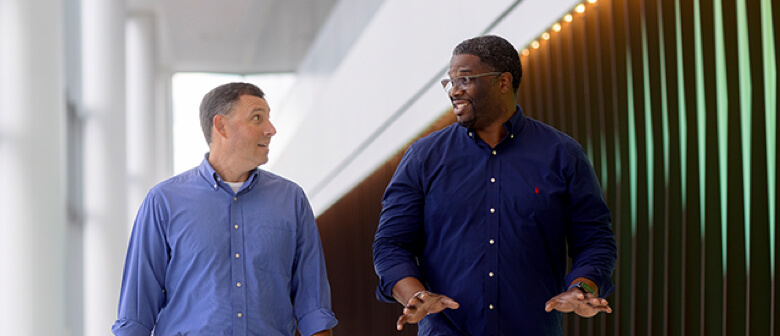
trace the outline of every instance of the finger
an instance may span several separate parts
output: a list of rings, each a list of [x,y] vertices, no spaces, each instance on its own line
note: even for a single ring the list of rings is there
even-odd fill
[[[547,312],[551,312],[552,310],[557,308],[560,304],[560,302],[553,300],[551,300],[547,302],[545,306],[545,311]]]
[[[612,311],[611,307],[608,305],[600,305],[598,306],[592,306],[592,308],[598,312],[600,312],[611,313]]]
[[[396,326],[398,331],[400,331],[403,329],[403,325],[406,324],[409,319],[409,315],[405,314],[402,314],[397,321]]]
[[[454,300],[448,297],[444,296],[441,300],[440,302],[447,308],[452,309],[458,309],[459,307],[459,303],[458,303]]]

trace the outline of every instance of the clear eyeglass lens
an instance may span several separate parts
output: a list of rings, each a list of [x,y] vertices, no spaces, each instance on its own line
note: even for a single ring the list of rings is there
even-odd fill
[[[442,84],[445,92],[450,93],[455,85],[462,90],[466,90],[468,87],[470,78],[466,77],[457,77],[455,78],[442,80]]]

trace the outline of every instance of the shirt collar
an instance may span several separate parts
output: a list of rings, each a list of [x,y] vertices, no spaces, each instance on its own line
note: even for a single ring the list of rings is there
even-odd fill
[[[208,161],[209,153],[206,153],[203,160],[200,165],[196,168],[202,177],[215,189],[217,189],[222,181],[221,177],[219,175],[213,168]],[[254,170],[250,172],[248,179],[250,186],[256,183],[259,172],[259,168],[255,168]]]
[[[516,135],[522,128],[525,122],[525,117],[523,113],[522,108],[518,105],[516,105],[516,110],[512,117],[504,123],[504,128],[507,130],[507,137]],[[472,128],[469,128],[465,130],[467,134],[472,140],[476,141],[476,135]]]
[[[513,115],[504,125],[505,129],[506,129],[508,134],[516,135],[521,129],[525,122],[525,118],[522,109],[519,105],[516,105],[516,111]]]

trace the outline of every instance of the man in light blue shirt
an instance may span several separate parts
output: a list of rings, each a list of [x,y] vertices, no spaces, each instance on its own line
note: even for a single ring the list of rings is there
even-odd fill
[[[201,125],[210,149],[200,166],[165,181],[152,188],[141,206],[134,224],[125,264],[117,320],[112,329],[115,335],[225,335],[293,336],[296,329],[303,335],[330,335],[337,321],[331,309],[330,290],[318,231],[310,205],[302,189],[297,184],[256,167],[267,162],[270,141],[276,130],[269,119],[270,109],[261,90],[252,84],[230,83],[218,87],[204,96],[200,109]]]

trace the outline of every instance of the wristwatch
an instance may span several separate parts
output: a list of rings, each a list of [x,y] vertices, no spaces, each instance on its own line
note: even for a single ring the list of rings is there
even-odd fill
[[[595,290],[589,286],[589,285],[584,282],[580,281],[570,286],[567,290],[569,290],[572,288],[577,288],[581,291],[586,294],[594,294]]]

